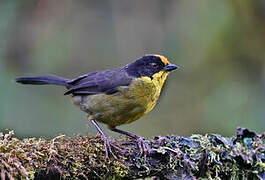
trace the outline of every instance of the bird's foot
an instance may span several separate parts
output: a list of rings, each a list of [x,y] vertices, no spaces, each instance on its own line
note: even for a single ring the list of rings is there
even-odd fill
[[[116,146],[110,143],[109,139],[104,135],[101,135],[101,139],[104,141],[104,145],[105,153],[106,158],[109,158],[109,155],[114,156],[112,157],[116,160],[118,160],[117,156],[113,153],[112,148],[112,147],[119,150],[121,149]]]
[[[141,155],[143,155],[145,160],[146,160],[146,156],[149,151],[149,148],[145,142],[145,140],[140,136],[133,134],[129,132],[118,129],[114,127],[110,127],[111,130],[121,134],[123,134],[127,136],[135,141],[136,141],[138,147],[140,151]]]
[[[109,138],[104,135],[103,137],[101,134],[101,138],[104,142],[104,146],[105,152],[106,154],[105,155],[107,159],[108,157],[109,159],[110,155],[116,160],[118,160],[117,156],[114,154],[113,149],[117,149],[116,150],[121,152],[123,155],[125,152],[125,150],[117,145],[116,143],[111,143],[109,139]]]
[[[136,144],[136,145],[140,152],[140,154],[144,156],[144,160],[146,160],[146,157],[149,151],[149,148],[145,142],[145,140],[140,136],[134,135],[136,136],[129,136],[129,138],[133,141],[129,142],[128,141],[126,142],[116,142],[113,144],[120,146],[124,146],[128,145],[131,146]],[[123,151],[122,149],[121,151]]]
[[[106,158],[109,158],[109,154],[110,155],[114,157],[114,159],[118,160],[117,156],[113,153],[112,148],[117,149],[119,151],[124,151],[121,148],[116,145],[115,145],[111,143],[110,142],[108,138],[103,132],[97,123],[94,119],[91,119],[90,121],[98,131],[101,136],[101,138],[104,142],[104,147],[105,151],[106,155],[105,153]]]
[[[143,155],[146,160],[146,156],[148,152],[148,148],[147,144],[146,144],[144,139],[140,136],[138,136],[136,135],[134,139],[136,141],[141,154],[142,155]]]

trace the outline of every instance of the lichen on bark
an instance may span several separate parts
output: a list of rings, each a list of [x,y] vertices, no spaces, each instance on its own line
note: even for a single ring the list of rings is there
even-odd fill
[[[265,135],[256,133],[244,128],[239,127],[235,136],[230,138],[215,134],[198,135],[196,134],[189,137],[183,137],[174,135],[162,136],[157,136],[152,139],[145,141],[150,151],[144,156],[138,150],[137,143],[129,139],[112,139],[111,141],[122,150],[114,150],[114,154],[118,156],[118,161],[112,158],[106,159],[104,150],[104,146],[100,136],[84,136],[78,135],[74,137],[67,137],[61,135],[51,139],[39,138],[34,138],[18,139],[13,136],[13,131],[0,134],[0,164],[1,180],[8,179],[113,179],[133,179],[149,177],[153,177],[156,179],[265,179]]]

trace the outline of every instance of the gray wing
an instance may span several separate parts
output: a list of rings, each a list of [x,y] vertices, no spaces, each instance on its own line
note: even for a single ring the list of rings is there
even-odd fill
[[[89,95],[103,93],[108,94],[112,94],[118,91],[118,87],[123,86],[128,86],[130,83],[132,79],[123,68],[118,68],[116,69],[106,70],[94,72],[83,75],[71,80],[67,81],[68,86],[68,90],[65,93],[65,95],[71,94],[76,95]]]

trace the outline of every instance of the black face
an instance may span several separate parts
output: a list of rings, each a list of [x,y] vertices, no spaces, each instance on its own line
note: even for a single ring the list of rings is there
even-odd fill
[[[165,64],[161,61],[160,57],[153,55],[147,55],[140,58],[128,65],[128,69],[127,70],[128,74],[133,76],[138,77],[145,76],[152,77],[152,75],[162,70],[165,66]]]

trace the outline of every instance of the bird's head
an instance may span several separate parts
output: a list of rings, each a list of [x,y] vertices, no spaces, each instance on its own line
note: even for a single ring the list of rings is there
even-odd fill
[[[169,72],[179,68],[178,66],[169,62],[164,56],[160,55],[150,54],[152,55],[146,55],[142,57],[127,65],[127,70],[128,74],[133,76],[136,77],[150,77],[151,79],[155,77],[156,76],[161,76],[165,74],[168,74]]]

